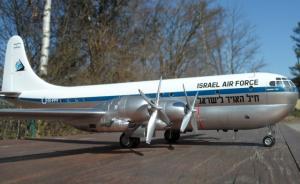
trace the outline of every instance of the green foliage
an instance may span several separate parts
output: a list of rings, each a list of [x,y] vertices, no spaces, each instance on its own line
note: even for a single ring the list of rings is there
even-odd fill
[[[71,135],[80,133],[84,133],[83,132],[79,130],[74,128],[66,123],[58,122],[52,122],[38,121],[37,124],[37,137],[52,136],[56,136]]]
[[[298,26],[294,29],[294,36],[293,34],[292,38],[295,42],[295,46],[294,51],[298,61],[297,63],[299,64],[300,56],[300,22],[298,22]]]
[[[296,76],[292,79],[294,83],[295,83],[298,88],[300,87],[300,62],[299,64],[300,56],[300,23],[299,21],[296,28],[294,28],[294,33],[291,37],[295,42],[294,51],[296,56],[297,62],[295,65],[296,66],[290,67],[290,68],[292,75]]]
[[[290,115],[295,116],[293,117],[298,117],[299,119],[300,115],[300,110],[295,109],[295,110],[290,113]]]
[[[300,49],[300,22],[298,22],[297,27],[295,27],[293,31],[294,31],[294,35],[291,36],[291,37],[295,42],[295,48],[296,48]]]
[[[295,66],[291,67],[290,68],[292,75],[295,76],[292,80],[299,89],[300,85],[300,64],[295,64]]]

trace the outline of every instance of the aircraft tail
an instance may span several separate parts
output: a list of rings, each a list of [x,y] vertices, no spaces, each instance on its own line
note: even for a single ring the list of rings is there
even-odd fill
[[[6,52],[2,84],[2,92],[19,92],[31,90],[44,89],[50,88],[54,86],[46,82],[36,75],[32,69],[26,55],[24,44],[22,38],[18,36],[14,36],[9,39]]]

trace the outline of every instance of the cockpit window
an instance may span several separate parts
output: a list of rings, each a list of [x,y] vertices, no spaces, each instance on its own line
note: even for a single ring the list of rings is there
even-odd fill
[[[290,87],[290,85],[288,81],[283,81],[285,86],[286,87]]]
[[[282,81],[276,81],[276,86],[281,87],[283,87],[283,85]]]
[[[289,82],[292,87],[296,87],[294,83],[291,81],[289,81]]]
[[[275,81],[270,81],[269,85],[271,86],[275,86]]]
[[[292,90],[296,87],[294,83],[290,80],[289,80],[286,78],[276,78],[276,81],[270,81],[269,84],[271,87],[280,87],[284,88],[288,91]]]

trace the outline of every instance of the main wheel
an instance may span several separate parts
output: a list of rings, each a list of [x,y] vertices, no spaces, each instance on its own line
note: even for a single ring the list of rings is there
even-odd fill
[[[129,138],[133,140],[133,144],[132,148],[135,148],[139,146],[140,142],[140,138],[134,137],[135,138],[131,137],[133,138]]]
[[[165,140],[169,143],[175,143],[180,137],[180,130],[175,130],[169,129],[165,131],[164,136]]]
[[[122,133],[120,137],[120,146],[124,148],[134,148],[138,147],[138,146],[140,143],[140,138],[132,137],[128,137],[124,134],[126,133]]]
[[[273,146],[275,143],[275,139],[272,135],[268,135],[263,138],[263,142],[264,146],[269,147]]]

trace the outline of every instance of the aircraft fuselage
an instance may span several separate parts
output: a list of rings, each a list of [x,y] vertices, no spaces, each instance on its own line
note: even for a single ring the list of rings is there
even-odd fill
[[[216,76],[173,79],[167,79],[162,81],[162,89],[160,94],[162,103],[167,102],[163,105],[166,111],[172,106],[167,105],[171,102],[180,102],[177,108],[183,108],[185,102],[184,93],[181,87],[183,83],[186,87],[188,97],[192,100],[198,90],[198,97],[195,104],[196,109],[195,116],[199,129],[253,129],[276,123],[286,116],[294,107],[299,94],[293,83],[282,76],[274,74],[264,73],[249,73],[243,74]],[[145,113],[138,113],[142,110],[147,111],[143,106],[148,106],[138,93],[138,89],[143,89],[148,97],[155,98],[158,81],[144,81],[142,82],[135,82],[74,87],[64,87],[54,86],[50,89],[44,90],[25,91],[19,97],[18,101],[11,101],[17,105],[26,108],[92,108],[97,107],[103,111],[110,112],[100,120],[92,120],[89,123],[80,121],[68,122],[78,128],[90,131],[123,131],[126,126],[111,126],[111,130],[109,124],[113,125],[112,121],[117,120],[125,122],[134,120],[145,121],[150,118],[147,114],[142,117],[135,117]],[[174,117],[173,128],[180,128],[181,116]],[[171,117],[176,115],[174,112]],[[172,107],[176,109],[176,105]]]

